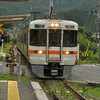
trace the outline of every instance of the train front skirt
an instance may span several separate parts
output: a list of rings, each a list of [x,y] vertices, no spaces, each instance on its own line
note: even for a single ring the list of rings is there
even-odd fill
[[[68,66],[70,65],[66,66],[62,66],[59,68],[50,68],[46,66],[42,65],[31,65],[32,71],[34,74],[35,75],[40,78],[69,78],[71,76],[72,68],[74,66]]]

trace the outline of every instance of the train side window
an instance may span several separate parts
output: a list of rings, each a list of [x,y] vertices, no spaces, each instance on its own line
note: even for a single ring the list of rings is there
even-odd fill
[[[31,29],[30,32],[30,45],[35,46],[46,46],[47,34],[47,30],[43,29],[38,30],[40,29]]]
[[[71,47],[76,46],[77,46],[77,31],[68,30],[70,31],[66,30],[64,30],[63,41],[63,45],[64,47],[73,46]]]

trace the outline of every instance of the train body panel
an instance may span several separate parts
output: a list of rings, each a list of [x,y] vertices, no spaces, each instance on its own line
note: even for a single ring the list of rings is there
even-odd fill
[[[29,47],[29,59],[30,57],[29,62],[32,64],[42,64],[47,65],[48,63],[46,59],[47,59],[46,54],[46,47],[36,47],[32,46],[34,47]],[[62,57],[62,61],[61,59],[60,65],[75,65],[76,58],[77,54],[68,54],[70,55],[63,54]],[[55,51],[59,51],[59,48],[55,47],[52,49],[51,47],[50,52],[53,52],[54,51],[54,53],[50,54],[50,57],[53,58],[54,57],[59,58],[59,54],[56,53],[57,54],[53,54],[56,52]],[[77,47],[64,47],[62,52],[66,51],[77,52]],[[39,51],[40,50],[44,52],[43,54],[35,54],[34,51]]]
[[[69,73],[71,73],[72,66],[75,65],[76,58],[78,50],[77,45],[77,38],[78,24],[72,21],[62,20],[56,20],[45,19],[41,20],[37,20],[30,22],[30,23],[29,27],[24,28],[23,30],[18,33],[18,38],[17,47],[23,54],[28,60],[30,63],[34,74],[35,74],[40,77],[49,77],[53,76],[62,77],[69,76]]]

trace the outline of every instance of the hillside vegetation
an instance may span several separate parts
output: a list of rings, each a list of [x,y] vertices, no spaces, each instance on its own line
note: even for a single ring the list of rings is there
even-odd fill
[[[81,61],[85,60],[87,64],[88,63],[97,63],[98,61],[98,48],[95,43],[95,38],[92,37],[92,34],[94,34],[89,31],[86,31],[88,30],[81,28],[83,27],[79,27],[78,38],[78,42],[80,45],[80,59]],[[85,53],[87,49],[89,42],[90,44],[86,57],[85,58]]]
[[[79,25],[84,27],[89,30],[95,31],[95,27],[94,23],[91,23],[95,20],[95,16],[92,16],[92,14],[89,15],[89,12],[90,14],[91,9],[95,7],[97,3],[97,1],[100,1],[100,0],[54,0],[54,12],[58,12],[58,15],[56,16],[60,16],[59,18],[70,20],[76,21]],[[23,3],[25,2],[0,2],[0,16],[3,15],[7,15],[26,14],[31,12],[32,11],[39,11],[42,13],[38,16],[40,16],[40,18],[44,16],[45,14],[49,12],[49,1],[51,0],[31,0],[28,2]]]
[[[95,23],[95,19],[97,16],[93,14],[94,13],[87,10],[81,9],[73,9],[71,10],[58,12],[58,14],[59,18],[67,20],[71,20],[76,22],[81,26],[89,30],[94,31],[96,30],[95,26],[96,24]]]
[[[0,2],[0,13],[1,15],[14,14],[20,14],[29,13],[31,7],[33,11],[38,10],[42,11],[40,12],[44,12],[48,11],[49,3],[50,0],[30,0],[30,2],[23,3],[15,2]],[[64,11],[76,8],[85,9],[90,9],[94,7],[96,5],[97,1],[98,0],[54,0],[54,7],[55,11],[58,11],[59,8],[59,11]]]

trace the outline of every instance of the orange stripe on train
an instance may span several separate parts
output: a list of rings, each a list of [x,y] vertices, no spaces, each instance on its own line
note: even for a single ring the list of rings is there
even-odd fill
[[[29,53],[32,54],[38,54],[38,51],[40,50],[29,50]],[[60,54],[60,51],[49,51],[49,54],[58,54],[56,55]],[[77,51],[73,51],[73,54],[68,54],[71,55],[77,55]],[[47,54],[46,51],[47,50],[42,50],[42,54]],[[62,51],[62,54],[65,55],[66,55],[66,51]],[[37,51],[37,52],[36,53],[36,51]]]

